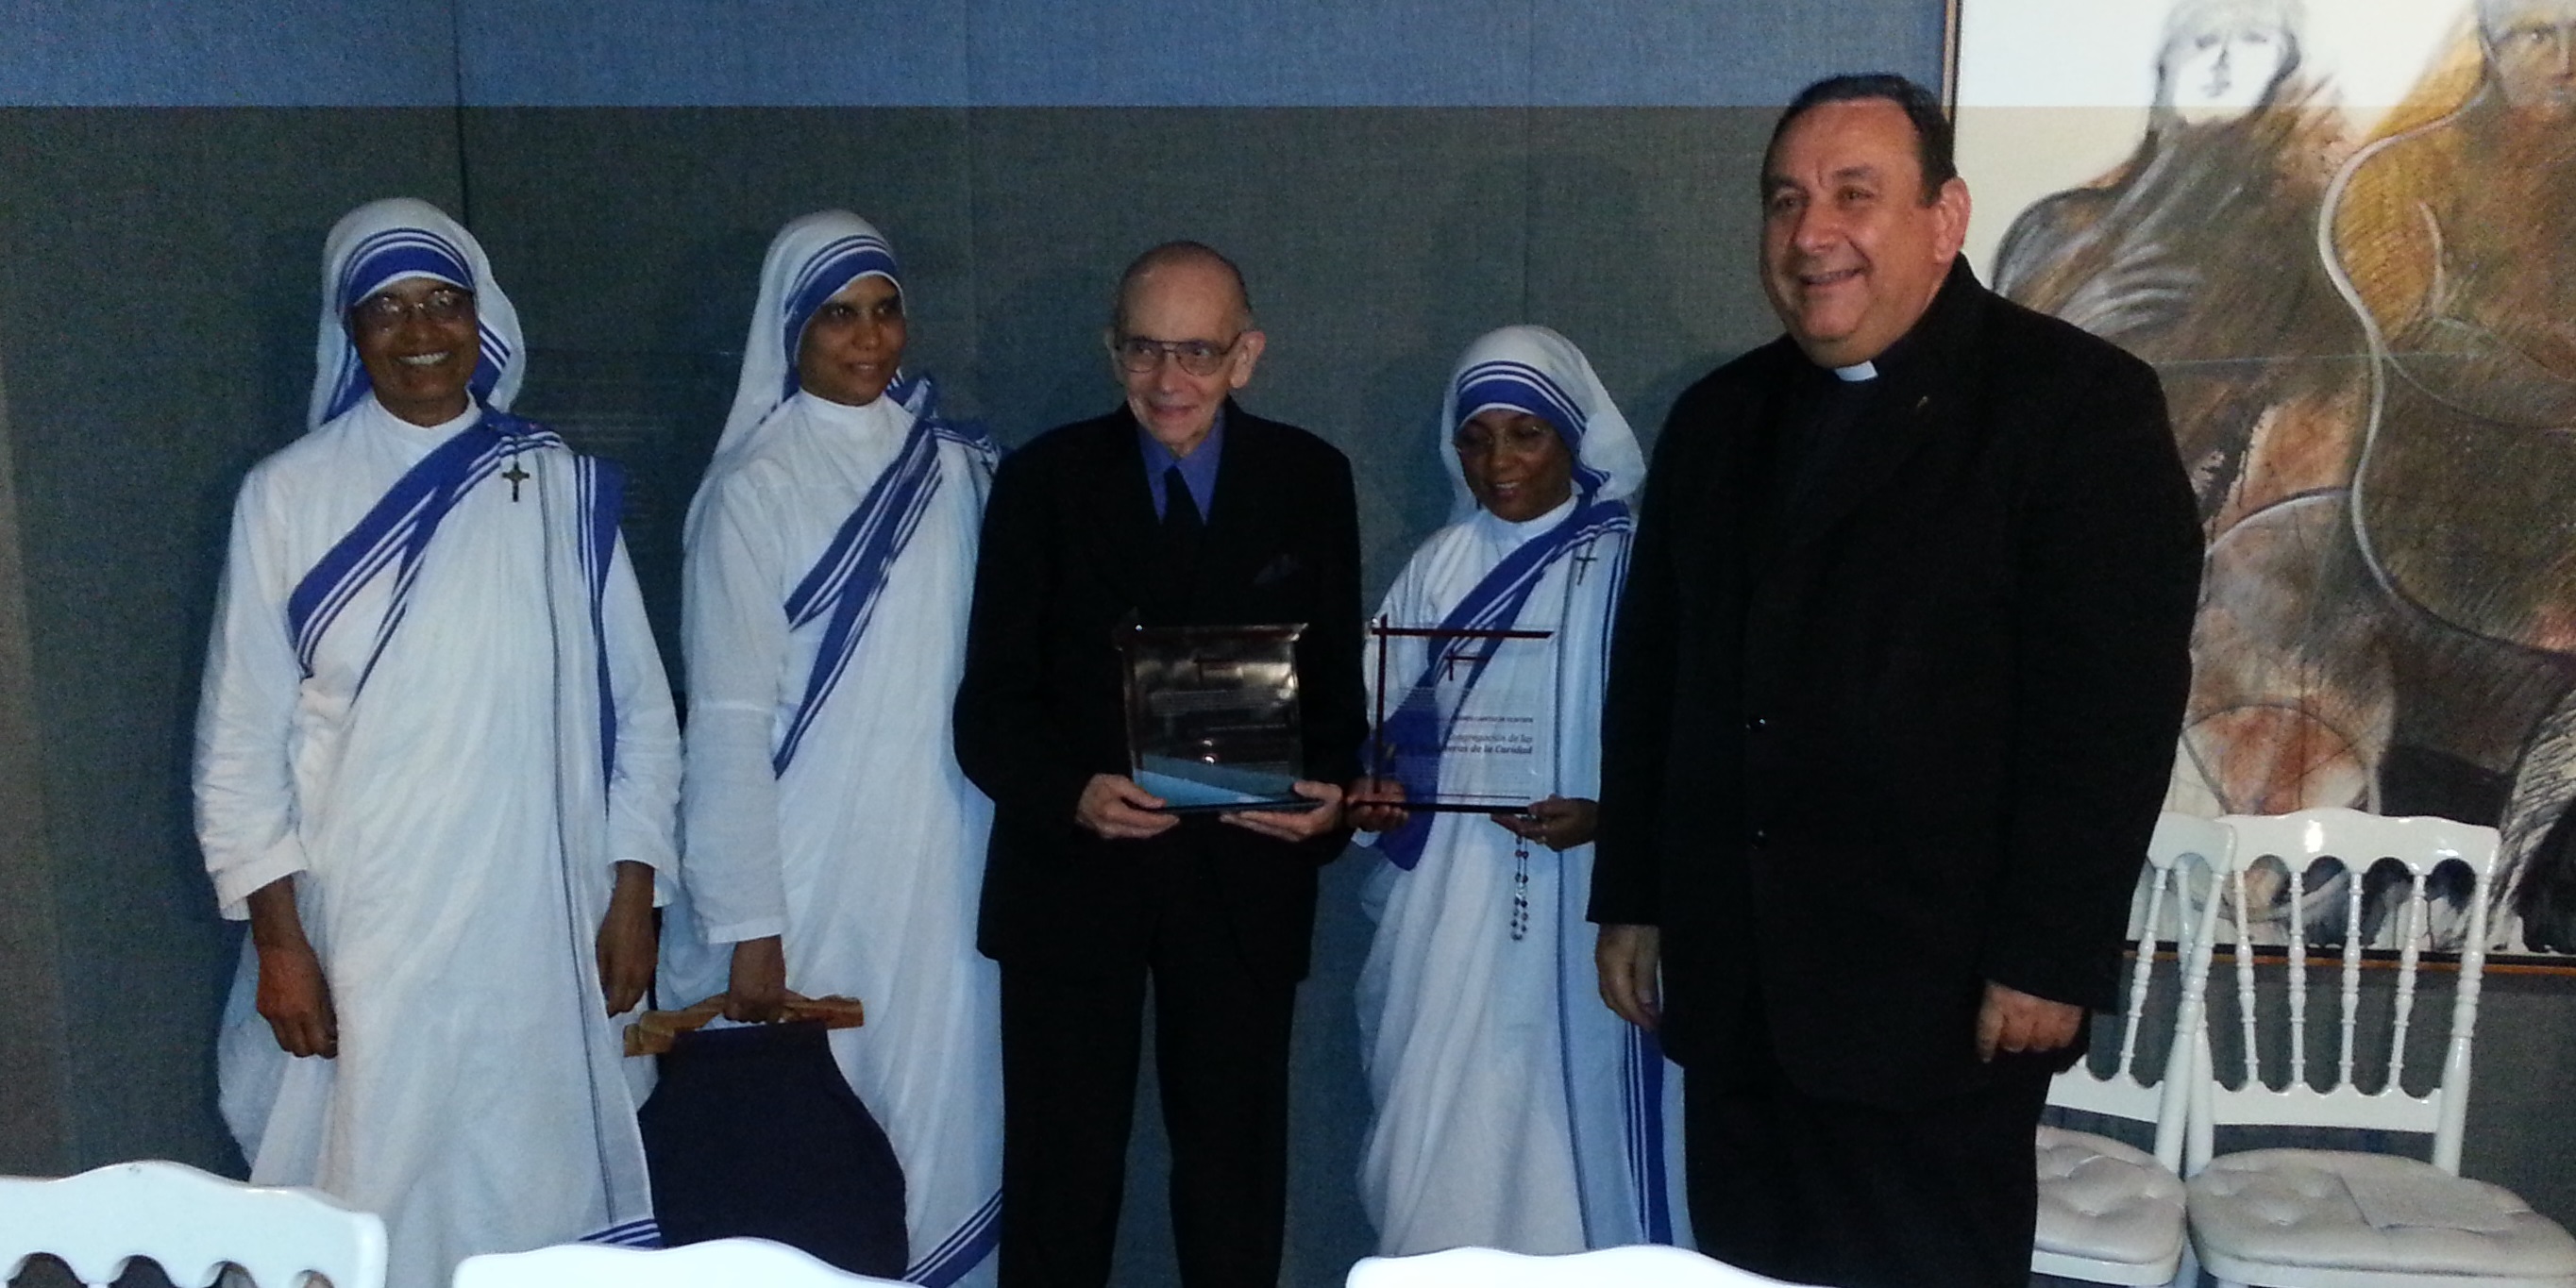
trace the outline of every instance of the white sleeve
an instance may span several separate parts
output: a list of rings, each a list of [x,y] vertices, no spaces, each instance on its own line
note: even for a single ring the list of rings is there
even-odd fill
[[[681,771],[680,739],[667,676],[648,620],[622,535],[614,546],[601,614],[616,720],[615,772],[607,787],[610,851],[614,861],[638,861],[655,869],[656,907],[669,902],[679,867],[675,838],[675,817]]]
[[[287,633],[285,605],[292,584],[280,547],[285,525],[260,474],[252,474],[237,498],[203,677],[195,743],[193,785],[197,834],[224,918],[246,919],[248,894],[309,867],[301,841],[290,743],[302,673]]]
[[[786,924],[786,901],[780,855],[779,790],[771,759],[775,714],[790,647],[781,588],[784,582],[775,523],[742,473],[710,481],[703,511],[692,522],[684,560],[683,645],[690,695],[681,809],[685,881],[705,942],[718,944],[780,935]]]

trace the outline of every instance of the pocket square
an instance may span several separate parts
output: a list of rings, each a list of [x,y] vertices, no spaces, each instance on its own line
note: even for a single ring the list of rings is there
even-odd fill
[[[1303,564],[1291,553],[1282,553],[1265,565],[1253,578],[1252,586],[1263,587],[1275,584],[1295,575],[1302,570]]]

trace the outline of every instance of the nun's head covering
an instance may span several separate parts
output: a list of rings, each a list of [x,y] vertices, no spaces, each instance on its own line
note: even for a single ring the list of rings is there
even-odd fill
[[[369,394],[372,385],[347,329],[347,311],[377,292],[403,280],[427,278],[474,292],[481,351],[468,387],[482,406],[505,411],[513,401],[524,375],[524,347],[515,309],[494,278],[483,249],[463,227],[432,205],[414,198],[389,198],[368,203],[347,214],[327,238],[317,350],[317,377],[308,408],[308,431],[349,410]]]
[[[892,248],[871,224],[850,212],[833,208],[791,220],[773,239],[765,258],[735,398],[717,449],[720,454],[743,446],[774,410],[799,391],[797,360],[805,327],[819,307],[859,278],[877,275],[903,291]]]
[[[1480,507],[1467,485],[1451,441],[1458,429],[1474,416],[1489,409],[1504,408],[1537,416],[1555,428],[1574,456],[1573,482],[1578,495],[1590,500],[1616,500],[1632,494],[1642,481],[1646,464],[1635,436],[1581,351],[1561,334],[1543,326],[1517,325],[1493,331],[1473,342],[1459,361],[1444,406],[1438,452],[1453,484],[1452,523],[1473,515]]]

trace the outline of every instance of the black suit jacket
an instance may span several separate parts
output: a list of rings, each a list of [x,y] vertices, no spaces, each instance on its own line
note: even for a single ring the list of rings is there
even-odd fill
[[[1294,981],[1308,969],[1317,866],[1341,853],[1346,833],[1290,845],[1197,815],[1146,841],[1102,841],[1073,822],[1078,796],[1093,774],[1127,774],[1122,662],[1114,641],[1122,625],[1306,623],[1297,651],[1307,777],[1340,784],[1355,778],[1364,730],[1357,523],[1349,463],[1337,449],[1303,430],[1249,415],[1228,402],[1217,481],[1192,585],[1176,585],[1163,573],[1159,529],[1132,415],[1126,410],[1051,430],[1001,462],[986,509],[955,732],[960,766],[997,804],[979,922],[979,948],[996,960],[1078,965],[1143,957],[1149,925],[1146,873],[1202,872],[1214,884],[1244,958],[1261,974]]]
[[[2200,554],[2196,513],[2152,370],[2108,344],[1986,292],[1960,263],[1916,328],[1880,362],[1879,388],[1801,501],[1775,517],[1773,454],[1833,379],[1784,338],[1722,367],[1682,395],[1657,446],[1614,645],[1592,919],[1662,926],[1666,1047],[1687,1064],[1730,1069],[1764,1039],[1793,1084],[1813,1095],[1900,1106],[1985,1085],[1972,1034],[1985,980],[2088,1007],[2111,1003],[2126,906],[2169,774],[2186,693]]]

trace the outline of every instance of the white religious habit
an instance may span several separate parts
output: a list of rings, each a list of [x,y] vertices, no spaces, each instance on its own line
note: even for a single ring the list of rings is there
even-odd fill
[[[998,1229],[1001,1125],[997,967],[974,950],[975,918],[992,807],[957,768],[950,737],[982,510],[997,450],[980,428],[940,417],[929,379],[906,373],[866,406],[840,404],[799,389],[795,361],[807,320],[831,297],[866,275],[901,286],[891,249],[866,221],[837,209],[797,218],[780,232],[767,253],[734,408],[687,524],[683,618],[690,707],[683,812],[685,915],[665,919],[664,1002],[688,1003],[726,990],[735,942],[782,934],[789,988],[805,995],[846,994],[865,1002],[867,1025],[830,1035],[840,1071],[884,1126],[905,1175],[911,1282],[990,1284]]]
[[[1600,1003],[1586,907],[1594,853],[1590,843],[1560,853],[1518,838],[1485,814],[1413,812],[1406,826],[1366,841],[1384,857],[1363,886],[1363,907],[1377,928],[1357,986],[1362,1048],[1374,1109],[1359,1164],[1359,1191],[1387,1256],[1475,1244],[1543,1255],[1631,1243],[1689,1243],[1681,1179],[1680,1074],[1652,1039]],[[1457,497],[1450,523],[1422,543],[1386,595],[1380,619],[1399,627],[1548,632],[1545,641],[1476,642],[1472,637],[1392,638],[1383,672],[1371,658],[1372,683],[1385,685],[1386,745],[1452,748],[1431,763],[1400,756],[1381,771],[1403,779],[1409,799],[1505,794],[1598,798],[1600,708],[1612,617],[1633,530],[1626,498],[1645,468],[1633,434],[1577,348],[1548,328],[1516,325],[1479,338],[1463,356],[1444,404],[1437,447]],[[1574,495],[1547,514],[1514,524],[1477,506],[1449,440],[1470,417],[1500,407],[1543,418],[1575,452]],[[1478,728],[1512,730],[1527,766],[1462,733]]]
[[[515,315],[472,237],[432,206],[401,198],[362,206],[334,228],[327,245],[317,382],[305,436],[252,468],[239,493],[204,681],[194,769],[199,839],[225,916],[242,919],[250,892],[292,875],[302,923],[323,964],[339,1028],[338,1058],[288,1058],[254,1009],[258,961],[246,942],[218,1044],[222,1107],[260,1183],[314,1186],[386,1218],[396,1288],[443,1286],[462,1257],[587,1238],[655,1242],[635,1097],[616,1024],[605,1013],[594,949],[619,860],[671,871],[679,744],[668,687],[617,528],[618,475],[507,410],[523,356]],[[424,276],[474,291],[483,335],[471,406],[451,423],[421,428],[378,403],[341,322],[347,308],[391,283]]]

